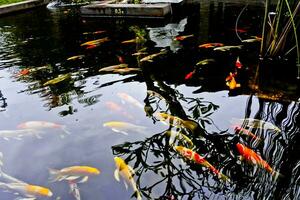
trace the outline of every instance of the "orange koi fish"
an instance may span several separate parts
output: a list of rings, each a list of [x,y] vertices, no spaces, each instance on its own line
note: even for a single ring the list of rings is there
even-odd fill
[[[197,164],[201,165],[207,168],[213,172],[215,174],[221,179],[225,181],[230,181],[228,177],[223,174],[213,166],[203,157],[197,153],[193,151],[192,150],[182,146],[175,146],[174,149],[185,158],[196,163]]]
[[[92,44],[94,45],[89,45],[85,48],[88,49],[92,49],[97,47],[97,45],[96,45]]]
[[[208,48],[221,47],[225,45],[222,43],[207,43],[197,46],[200,48]]]
[[[193,78],[191,77],[195,74],[196,70],[193,70],[193,71],[189,73],[185,76],[185,80],[187,80],[191,78]]]
[[[100,45],[100,44],[111,40],[107,37],[99,39],[95,40],[92,40],[84,43],[79,46],[85,46],[96,45],[96,46]]]
[[[173,39],[176,41],[182,41],[188,38],[193,37],[195,36],[192,34],[189,35],[177,36]]]
[[[242,144],[241,143],[237,143],[236,145],[237,149],[241,155],[242,157],[242,159],[244,159],[250,163],[256,165],[257,165],[262,168],[263,168],[268,172],[274,177],[282,176],[280,173],[272,169],[268,163],[264,160],[259,155],[249,148],[248,148]]]
[[[237,125],[236,125],[234,126],[233,126],[235,131],[236,131],[240,134],[246,135],[254,139],[255,140],[259,140],[260,142],[261,138],[255,135],[255,134],[248,130]]]
[[[236,76],[236,73],[234,73],[234,74],[230,72],[230,75],[226,77],[225,82],[226,80],[226,85],[228,86],[230,90],[232,90],[236,88],[240,87],[242,86],[238,83],[236,81],[234,77]]]
[[[41,197],[51,197],[53,194],[50,189],[43,187],[35,185],[32,185],[24,183],[6,183],[0,182],[0,188],[6,189],[12,191],[21,195],[27,198],[35,199]]]
[[[28,75],[30,72],[30,70],[28,69],[22,69],[19,73],[19,75]]]
[[[237,57],[237,59],[235,63],[235,67],[239,69],[243,66],[239,59],[239,57]]]
[[[96,168],[88,166],[70,166],[72,167],[67,167],[60,170],[53,169],[49,169],[49,172],[51,176],[50,178],[51,182],[60,181],[65,180],[80,183],[85,182],[88,180],[89,176],[92,176],[99,175],[101,171]]]

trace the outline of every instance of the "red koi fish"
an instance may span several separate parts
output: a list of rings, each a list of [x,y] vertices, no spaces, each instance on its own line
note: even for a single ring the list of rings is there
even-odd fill
[[[210,170],[220,178],[225,181],[229,181],[229,178],[223,174],[208,162],[205,158],[201,156],[197,153],[193,151],[192,150],[182,146],[174,146],[175,150],[185,158],[186,158],[191,161],[195,162],[195,163],[203,166],[209,169]]]
[[[255,135],[255,134],[248,130],[237,125],[234,125],[233,127],[235,131],[236,131],[240,134],[246,135],[254,139],[255,140],[259,140],[260,142],[261,138]]]
[[[243,66],[239,59],[239,58],[238,56],[235,64],[235,67],[239,69]]]
[[[262,168],[263,168],[268,172],[274,177],[282,176],[280,173],[272,169],[270,165],[264,160],[259,155],[249,148],[248,148],[242,144],[241,143],[237,143],[236,146],[238,150],[242,157],[242,159],[244,159],[250,163],[256,165],[257,165]]]
[[[193,34],[189,35],[177,36],[173,39],[176,41],[182,41],[186,39],[194,36]]]
[[[185,80],[187,80],[191,78],[193,78],[191,77],[195,74],[196,70],[193,70],[193,71],[189,73],[185,76]]]
[[[200,48],[208,48],[221,47],[225,45],[222,43],[207,43],[197,46]]]

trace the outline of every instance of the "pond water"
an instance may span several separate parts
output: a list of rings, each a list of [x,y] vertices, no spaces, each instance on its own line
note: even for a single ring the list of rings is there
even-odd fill
[[[131,19],[81,18],[77,11],[69,8],[49,10],[42,8],[11,16],[0,18],[0,151],[3,155],[1,168],[5,176],[0,176],[0,199],[8,200],[27,196],[13,188],[4,187],[12,182],[12,177],[30,184],[48,187],[54,195],[47,199],[79,199],[69,188],[71,183],[66,180],[58,181],[49,181],[49,169],[61,169],[72,166],[92,166],[102,171],[99,175],[90,175],[89,180],[82,183],[75,183],[79,188],[81,199],[127,199],[134,198],[132,184],[127,191],[125,185],[114,178],[116,168],[114,157],[121,157],[135,172],[133,179],[143,199],[300,199],[300,174],[299,101],[273,101],[262,99],[250,94],[244,79],[248,74],[243,69],[251,68],[258,60],[257,46],[251,47],[253,51],[246,56],[235,49],[227,53],[198,48],[198,45],[210,42],[216,42],[228,45],[240,45],[239,37],[245,39],[260,35],[258,26],[262,21],[263,9],[258,6],[249,6],[239,21],[238,37],[235,30],[235,22],[244,5],[215,3],[201,4],[197,3],[188,6],[171,18],[164,19]],[[261,164],[239,159],[240,154],[236,146],[237,142],[247,146],[264,159],[274,169],[273,173],[269,171]],[[189,159],[187,150],[183,156],[173,146],[185,146],[202,156],[214,167],[231,179],[226,181],[220,178],[219,172]],[[241,87],[231,90],[224,81],[230,72],[234,72],[237,56],[241,56],[242,68],[239,72]],[[98,72],[102,68],[123,63],[136,70],[128,71]],[[248,136],[234,129],[235,124],[252,132],[254,136]],[[178,118],[164,122],[158,113],[167,113]],[[136,125],[121,126],[115,123],[110,127],[112,121],[125,122]],[[181,41],[173,40],[178,35],[193,35]],[[182,132],[176,137],[165,134],[169,130]],[[104,41],[80,45],[86,42],[106,37]],[[202,65],[195,63],[205,59],[214,59]],[[36,121],[34,127],[27,123],[28,130],[22,123]],[[251,123],[251,118],[262,120],[258,123]],[[149,60],[141,58],[158,53]],[[47,127],[41,121],[54,123]],[[245,119],[241,125],[239,119]],[[56,83],[47,82],[54,79]],[[191,142],[181,134],[190,138]]]

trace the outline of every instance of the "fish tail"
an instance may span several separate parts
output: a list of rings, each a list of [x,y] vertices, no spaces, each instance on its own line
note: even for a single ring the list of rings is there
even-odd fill
[[[132,196],[136,197],[137,200],[142,200],[142,197],[140,192],[137,188],[134,190],[134,194]]]
[[[55,169],[49,168],[49,172],[50,176],[49,178],[50,182],[53,182],[60,181],[62,177],[59,172],[61,172],[59,170]]]

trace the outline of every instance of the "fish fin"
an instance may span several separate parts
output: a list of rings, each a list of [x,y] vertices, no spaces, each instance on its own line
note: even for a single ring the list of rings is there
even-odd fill
[[[126,190],[128,190],[128,185],[126,181],[125,180],[123,181],[125,186]]]
[[[114,172],[114,176],[117,181],[119,182],[120,180],[119,172],[117,168]]]
[[[49,176],[50,183],[51,182],[61,181],[62,179],[62,177],[59,172],[60,172],[59,170],[50,168],[49,169],[50,178]]]
[[[84,176],[81,180],[76,183],[84,183],[88,181],[89,177],[88,176]]]
[[[73,181],[77,179],[81,177],[79,176],[69,176],[64,178],[66,179],[64,180]]]
[[[125,135],[129,135],[128,134],[127,132],[118,130],[119,129],[112,128],[113,131],[119,133],[121,133]]]
[[[149,62],[153,62],[153,60],[149,59],[151,60],[146,60]]]
[[[136,189],[138,188],[136,188],[133,195],[130,197],[136,197],[137,200],[142,200],[141,193]]]

